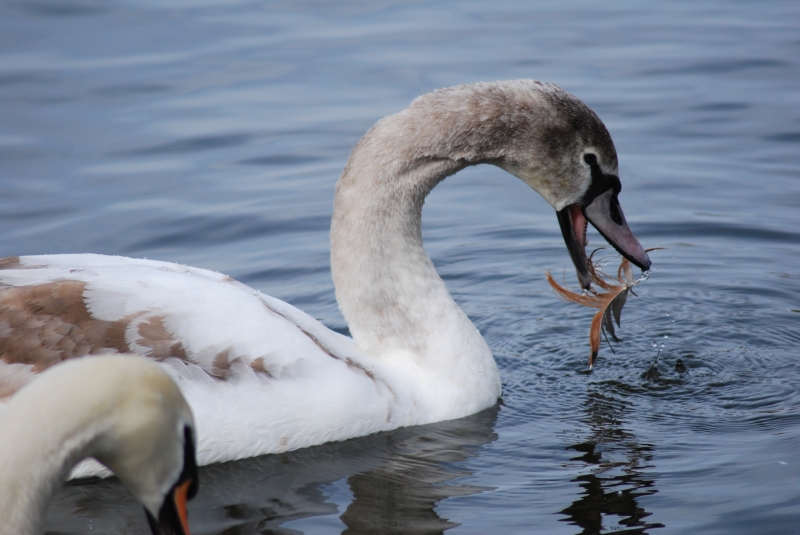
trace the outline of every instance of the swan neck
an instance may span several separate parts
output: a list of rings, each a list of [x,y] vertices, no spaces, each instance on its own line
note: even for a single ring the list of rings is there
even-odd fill
[[[423,247],[421,227],[422,208],[426,196],[439,182],[467,166],[489,160],[485,155],[471,147],[469,138],[451,136],[450,128],[430,129],[430,115],[413,107],[379,121],[362,139],[354,150],[337,184],[331,232],[331,266],[339,306],[349,324],[351,333],[361,348],[373,355],[405,353],[420,359],[437,359],[450,365],[448,354],[453,357],[466,346],[481,359],[491,358],[491,353],[479,333],[453,300]],[[462,342],[452,344],[454,338],[460,338]],[[450,126],[458,131],[459,125]]]
[[[93,454],[107,427],[106,419],[97,417],[97,405],[82,403],[80,399],[70,400],[70,417],[64,417],[62,397],[43,398],[36,404],[25,406],[13,399],[0,413],[0,428],[8,439],[0,442],[0,480],[7,491],[0,493],[0,518],[3,518],[0,534],[41,533],[42,522],[51,499],[67,478],[71,469],[82,459]]]

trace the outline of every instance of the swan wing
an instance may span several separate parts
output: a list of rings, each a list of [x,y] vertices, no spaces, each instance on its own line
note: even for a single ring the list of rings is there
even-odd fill
[[[134,353],[160,360],[175,378],[194,411],[199,431],[199,461],[203,464],[292,449],[351,437],[403,425],[398,411],[401,394],[385,372],[359,350],[351,339],[329,330],[314,318],[287,304],[248,287],[220,273],[166,262],[89,254],[16,257],[0,260],[0,395],[10,394],[47,367],[67,359],[91,354]]]

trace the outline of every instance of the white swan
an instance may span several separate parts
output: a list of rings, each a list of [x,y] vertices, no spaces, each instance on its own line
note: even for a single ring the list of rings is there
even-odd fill
[[[195,494],[197,486],[192,414],[179,390],[160,367],[141,357],[102,356],[76,360],[54,367],[15,394],[0,412],[0,535],[21,535],[41,533],[44,515],[53,495],[77,463],[87,457],[94,457],[115,473],[143,505],[154,534],[189,534],[185,502]]]
[[[420,96],[404,111],[381,120],[358,142],[337,184],[331,232],[331,264],[337,299],[354,338],[338,335],[294,307],[249,288],[219,273],[162,262],[84,254],[8,258],[0,268],[0,390],[10,391],[53,362],[88,353],[135,352],[165,362],[187,398],[199,425],[198,460],[202,464],[288,450],[404,426],[462,417],[493,405],[501,394],[499,374],[492,353],[478,331],[453,300],[421,244],[421,211],[425,197],[438,182],[471,164],[492,163],[519,177],[554,206],[581,283],[587,288],[590,280],[584,248],[587,218],[618,251],[644,270],[651,262],[627,225],[617,199],[620,189],[614,145],[600,118],[578,99],[554,85],[528,80],[461,85]]]

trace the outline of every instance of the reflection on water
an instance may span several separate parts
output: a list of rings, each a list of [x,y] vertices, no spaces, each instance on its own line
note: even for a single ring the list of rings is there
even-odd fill
[[[498,439],[495,430],[500,405],[476,415],[453,421],[399,430],[301,450],[209,466],[201,468],[201,491],[189,507],[194,534],[298,534],[306,532],[332,532],[330,520],[340,514],[334,530],[346,534],[437,534],[460,525],[439,513],[437,505],[449,498],[478,494],[492,488],[471,485],[458,481],[474,473],[463,463],[479,454],[481,447]],[[580,487],[579,497],[560,512],[562,521],[579,527],[581,535],[591,535],[605,532],[643,534],[664,524],[645,522],[650,513],[642,505],[639,498],[657,493],[654,479],[646,472],[652,468],[653,445],[640,443],[634,434],[625,429],[625,418],[631,411],[624,400],[608,393],[608,385],[590,385],[581,419],[591,431],[566,449],[578,453],[568,461],[581,464],[587,470],[571,481]],[[123,533],[138,533],[146,528],[140,507],[116,479],[73,484],[63,490],[50,510],[47,523],[53,533]],[[336,487],[349,489],[350,498],[333,498]]]
[[[568,516],[562,521],[582,527],[581,535],[594,535],[610,529],[615,533],[646,534],[649,528],[665,527],[660,523],[647,523],[643,520],[652,514],[644,509],[639,502],[640,497],[657,493],[654,480],[648,478],[644,470],[652,467],[653,445],[641,444],[633,434],[624,429],[624,417],[630,410],[622,400],[613,398],[591,387],[587,396],[583,421],[590,427],[591,432],[583,442],[569,446],[567,450],[574,450],[582,454],[569,460],[584,462],[590,471],[572,480],[582,488],[581,497],[560,513]],[[610,527],[611,516],[619,526]]]
[[[233,535],[247,533],[294,534],[303,532],[282,525],[296,520],[336,515],[340,507],[330,501],[325,489],[344,479],[353,497],[340,518],[346,534],[401,533],[436,534],[459,525],[437,514],[436,505],[446,498],[472,495],[489,489],[457,482],[458,478],[473,475],[461,463],[476,455],[481,447],[497,439],[494,428],[499,410],[498,406],[473,416],[453,421],[400,430],[302,450],[204,467],[200,471],[201,491],[189,507],[193,533]],[[117,480],[104,480],[86,484],[72,484],[62,491],[49,511],[47,522],[49,533],[138,533],[146,530],[144,516],[137,504]]]
[[[347,526],[345,534],[404,533],[435,534],[459,525],[437,515],[435,508],[440,501],[450,497],[471,495],[490,489],[454,482],[456,478],[472,475],[472,472],[454,464],[462,462],[475,455],[478,448],[495,440],[494,427],[499,406],[472,417],[434,425],[425,433],[397,433],[399,441],[390,433],[387,448],[392,453],[379,468],[348,477],[348,483],[354,498],[341,518]]]

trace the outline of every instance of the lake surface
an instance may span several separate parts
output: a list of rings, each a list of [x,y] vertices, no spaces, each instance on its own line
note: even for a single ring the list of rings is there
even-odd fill
[[[447,180],[428,197],[423,220],[427,248],[449,288],[492,347],[504,380],[503,404],[473,417],[201,469],[202,490],[189,509],[193,533],[517,533],[780,534],[798,531],[800,518],[800,2],[728,2],[570,2],[312,2],[23,0],[0,2],[0,255],[89,252],[167,260],[217,270],[300,307],[337,330],[347,328],[335,302],[327,255],[333,186],[355,142],[378,118],[402,110],[415,96],[440,87],[481,80],[533,78],[557,83],[589,104],[602,117],[616,142],[624,188],[620,198],[629,223],[645,247],[666,247],[651,254],[655,269],[626,306],[615,354],[604,344],[594,373],[586,374],[591,311],[557,299],[543,277],[546,269],[573,282],[573,270],[552,209],[522,183],[492,166],[473,167]],[[66,487],[50,510],[46,525],[51,533],[142,533],[145,518],[126,490],[114,479]]]

